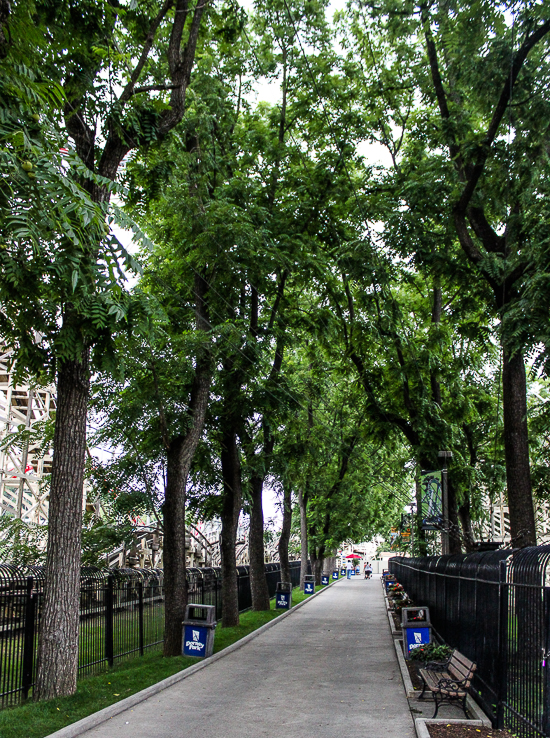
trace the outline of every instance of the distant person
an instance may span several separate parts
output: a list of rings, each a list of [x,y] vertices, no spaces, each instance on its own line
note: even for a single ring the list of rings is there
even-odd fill
[[[365,579],[369,579],[372,577],[372,573],[373,571],[372,566],[369,561],[365,566]]]

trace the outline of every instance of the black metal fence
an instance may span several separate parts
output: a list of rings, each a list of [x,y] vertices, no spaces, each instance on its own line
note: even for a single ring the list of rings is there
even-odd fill
[[[522,549],[422,558],[393,557],[388,564],[390,569],[415,603],[428,606],[437,636],[478,664],[474,682],[475,696],[496,727],[506,728],[522,738],[550,736],[550,545]]]
[[[79,667],[80,675],[96,673],[119,661],[158,647],[163,643],[164,623],[164,591],[162,570],[142,570],[126,569],[104,570],[85,568],[81,574]],[[44,581],[42,570],[35,566],[23,571],[13,566],[0,564],[0,703],[2,707],[15,704],[28,697],[35,679],[37,646]],[[215,605],[218,620],[222,614],[221,589],[221,569],[211,568],[187,568],[189,602]],[[240,612],[251,607],[249,566],[238,566],[238,599]],[[270,596],[274,597],[277,583],[281,577],[279,563],[266,565],[266,575]],[[301,562],[290,562],[291,578],[293,586],[299,585]]]

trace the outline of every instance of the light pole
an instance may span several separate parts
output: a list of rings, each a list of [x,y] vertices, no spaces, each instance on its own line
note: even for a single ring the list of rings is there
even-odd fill
[[[442,450],[438,452],[438,457],[442,463],[442,515],[443,519],[441,536],[442,554],[446,554],[450,553],[449,526],[448,486],[447,473],[447,460],[452,458],[452,452],[447,450]]]

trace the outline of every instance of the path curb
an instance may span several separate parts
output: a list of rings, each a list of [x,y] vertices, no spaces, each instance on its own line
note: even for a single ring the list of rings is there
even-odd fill
[[[480,720],[468,720],[468,721],[457,719],[443,719],[438,718],[434,719],[424,718],[416,718],[414,722],[418,738],[431,738],[428,729],[428,725],[435,724],[440,724],[447,725],[451,724],[462,725],[466,725],[474,727],[491,727],[484,724],[484,721]]]
[[[218,660],[237,650],[250,641],[291,615],[309,602],[340,581],[334,581],[295,606],[226,648],[201,662],[193,665],[161,681],[74,723],[51,734],[45,738],[74,738],[114,717],[124,711],[142,702],[192,675]]]

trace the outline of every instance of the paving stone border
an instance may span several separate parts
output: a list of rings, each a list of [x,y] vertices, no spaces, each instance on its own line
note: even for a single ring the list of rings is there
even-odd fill
[[[447,725],[451,724],[466,725],[474,727],[481,727],[490,728],[491,724],[486,725],[487,721],[477,720],[470,720],[468,721],[456,719],[442,719],[438,718],[434,719],[418,718],[415,721],[415,727],[417,735],[417,738],[431,738],[428,729],[428,725],[433,724],[442,724]]]
[[[130,708],[144,701],[167,688],[189,677],[218,660],[232,653],[277,624],[334,585],[338,584],[339,580],[330,583],[317,592],[311,595],[306,599],[236,642],[201,662],[193,665],[161,681],[74,723],[51,734],[45,738],[75,738]]]

